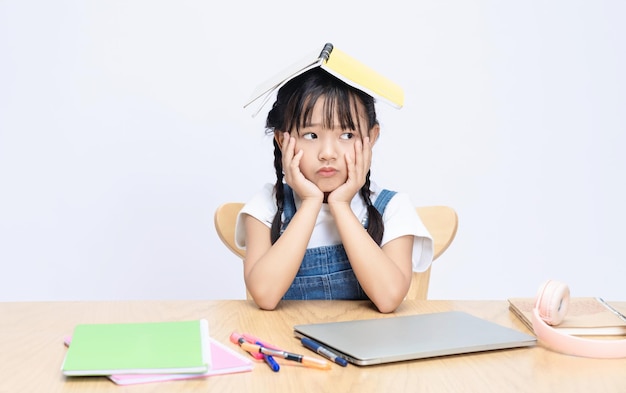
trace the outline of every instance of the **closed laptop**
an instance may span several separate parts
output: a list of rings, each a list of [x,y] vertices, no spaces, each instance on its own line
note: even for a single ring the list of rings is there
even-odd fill
[[[293,326],[296,337],[307,337],[313,339],[352,363],[361,366],[485,351],[532,346],[536,344],[535,337],[468,314],[460,311],[445,312],[394,317],[384,317],[373,319],[338,322],[305,324]]]

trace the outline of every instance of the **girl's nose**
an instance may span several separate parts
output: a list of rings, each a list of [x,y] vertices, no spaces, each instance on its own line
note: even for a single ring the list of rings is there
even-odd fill
[[[334,143],[331,141],[323,141],[321,144],[319,154],[319,160],[324,161],[328,161],[336,159],[337,155],[336,147]]]

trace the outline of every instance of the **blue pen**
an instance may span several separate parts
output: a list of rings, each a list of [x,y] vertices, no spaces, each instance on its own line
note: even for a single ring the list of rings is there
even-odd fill
[[[302,345],[307,348],[319,354],[341,366],[346,367],[348,362],[343,358],[338,355],[327,348],[326,348],[319,343],[315,341],[305,337],[304,336],[301,340]]]
[[[274,372],[278,372],[280,370],[280,366],[279,365],[273,357],[274,356],[263,354],[263,357],[265,361],[268,365]],[[257,345],[262,346],[262,344],[258,341],[254,343]]]

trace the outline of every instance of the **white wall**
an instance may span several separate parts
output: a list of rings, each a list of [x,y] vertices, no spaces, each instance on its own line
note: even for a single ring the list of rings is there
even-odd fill
[[[232,2],[188,1],[0,1],[0,300],[181,299],[244,298],[240,261],[221,244],[212,226],[216,206],[228,200],[246,200],[273,176],[270,139],[264,135],[263,118],[252,119],[242,106],[255,84],[328,40],[401,84],[406,90],[406,107],[400,111],[379,106],[383,134],[376,147],[372,175],[379,184],[410,193],[415,204],[448,204],[458,209],[460,225],[456,241],[434,267],[430,293],[431,298],[475,299],[533,295],[542,280],[553,277],[570,283],[573,294],[624,300],[624,224],[626,216],[624,184],[626,117],[626,7],[622,1],[447,1],[317,1],[299,5],[286,0]]]

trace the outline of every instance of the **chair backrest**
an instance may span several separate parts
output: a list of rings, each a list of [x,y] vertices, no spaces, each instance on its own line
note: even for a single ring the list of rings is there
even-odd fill
[[[245,251],[237,247],[235,241],[235,227],[238,214],[243,207],[245,203],[231,202],[221,205],[215,210],[214,221],[215,228],[220,239],[227,247],[231,251],[241,258],[245,258]]]
[[[424,206],[416,208],[419,216],[433,238],[434,244],[433,262],[435,260],[445,252],[455,238],[458,226],[458,217],[456,211],[452,208],[448,206]],[[424,272],[418,273],[414,271],[411,286],[407,295],[407,299],[427,299],[431,269],[432,265]]]
[[[449,246],[454,239],[457,231],[458,223],[458,216],[453,208],[446,206],[425,206],[416,208],[421,219],[433,238],[434,242],[434,253],[433,260],[437,259]],[[242,259],[245,257],[245,250],[239,249],[235,243],[235,225],[238,214],[244,204],[236,202],[230,202],[222,205],[217,208],[214,216],[214,222],[217,233],[222,242],[226,245],[228,249]],[[427,271],[420,273],[413,273],[413,279],[406,299],[426,299],[428,291],[431,267]]]

